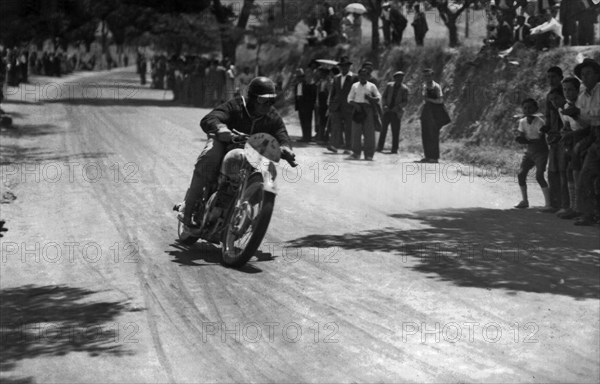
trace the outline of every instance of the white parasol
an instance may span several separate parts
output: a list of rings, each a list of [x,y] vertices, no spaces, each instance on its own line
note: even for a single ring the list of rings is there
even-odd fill
[[[363,4],[359,3],[351,3],[345,7],[345,11],[351,13],[363,14],[363,13],[367,12],[367,11]]]
[[[315,61],[321,64],[332,65],[334,66],[338,64],[338,62],[334,60],[326,59],[318,59]]]

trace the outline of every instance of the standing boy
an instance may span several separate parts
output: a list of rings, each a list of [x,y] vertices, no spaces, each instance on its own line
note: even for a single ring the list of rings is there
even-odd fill
[[[537,102],[533,99],[529,98],[522,101],[522,108],[525,116],[519,122],[517,133],[516,141],[521,144],[526,144],[527,148],[522,159],[518,176],[518,181],[522,196],[521,202],[514,207],[517,208],[528,208],[529,204],[527,190],[526,180],[528,172],[535,166],[536,168],[536,179],[542,190],[545,202],[545,208],[551,207],[550,202],[550,195],[547,182],[544,177],[548,155],[548,149],[541,130],[545,123],[541,116],[537,114],[539,108]]]

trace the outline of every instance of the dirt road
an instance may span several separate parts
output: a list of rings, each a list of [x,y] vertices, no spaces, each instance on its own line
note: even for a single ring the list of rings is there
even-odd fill
[[[9,187],[18,200],[0,207],[9,230],[1,240],[0,300],[1,316],[0,377],[3,383],[310,382],[599,382],[599,321],[600,275],[599,228],[580,228],[534,209],[520,211],[509,209],[519,198],[514,177],[500,177],[491,169],[476,177],[473,168],[459,164],[415,165],[416,154],[378,155],[374,162],[349,161],[313,145],[295,147],[301,169],[279,168],[280,193],[266,241],[255,258],[240,272],[219,265],[219,248],[200,244],[187,248],[176,243],[176,219],[170,207],[181,199],[189,183],[194,161],[206,139],[197,122],[209,111],[179,106],[169,101],[171,93],[138,87],[134,71],[118,70],[108,73],[81,74],[56,80],[42,77],[11,91],[3,108],[14,115],[16,130],[1,132],[3,192]],[[532,204],[541,205],[541,192],[531,184]],[[290,121],[290,133],[298,138],[300,130]]]

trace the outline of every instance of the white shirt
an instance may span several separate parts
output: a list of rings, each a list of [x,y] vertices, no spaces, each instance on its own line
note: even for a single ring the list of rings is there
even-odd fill
[[[528,124],[527,117],[523,117],[519,122],[518,131],[523,132],[528,140],[535,140],[540,139],[542,135],[540,130],[545,124],[544,120],[538,115],[535,115],[533,120],[531,124]]]
[[[423,97],[427,97],[427,91],[430,90],[437,90],[435,91],[437,94],[439,99],[443,98],[443,94],[441,86],[437,82],[433,81],[433,84],[431,88],[429,88],[427,83],[424,83],[422,89],[422,93]]]
[[[303,85],[302,83],[298,83],[297,85],[296,92],[296,96],[303,96]]]
[[[558,36],[562,38],[562,26],[555,18],[551,18],[551,20],[544,23],[530,30],[530,34],[539,34],[547,32],[551,32]]]
[[[593,126],[600,126],[600,83],[597,83],[593,89],[588,93],[585,87],[585,85],[581,91],[577,100],[576,105],[580,110],[580,117],[585,124],[589,124]]]
[[[370,103],[365,97],[366,93],[381,100],[381,96],[376,86],[372,83],[367,81],[364,85],[359,82],[354,83],[348,95],[347,101],[350,103],[352,101],[359,103]]]

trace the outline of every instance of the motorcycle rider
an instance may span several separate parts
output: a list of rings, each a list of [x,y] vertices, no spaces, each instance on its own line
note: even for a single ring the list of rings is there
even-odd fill
[[[183,210],[179,213],[178,218],[182,223],[189,227],[196,227],[191,218],[197,204],[203,197],[203,188],[209,188],[217,182],[220,172],[223,177],[234,182],[244,156],[243,151],[238,149],[229,151],[232,140],[237,135],[232,129],[245,134],[266,133],[271,135],[279,142],[283,159],[294,160],[295,156],[291,148],[291,141],[282,118],[273,106],[277,95],[274,82],[266,77],[256,77],[249,84],[247,90],[247,97],[239,96],[233,98],[215,108],[201,120],[200,126],[209,136],[206,146],[197,159],[190,186],[186,195]]]

